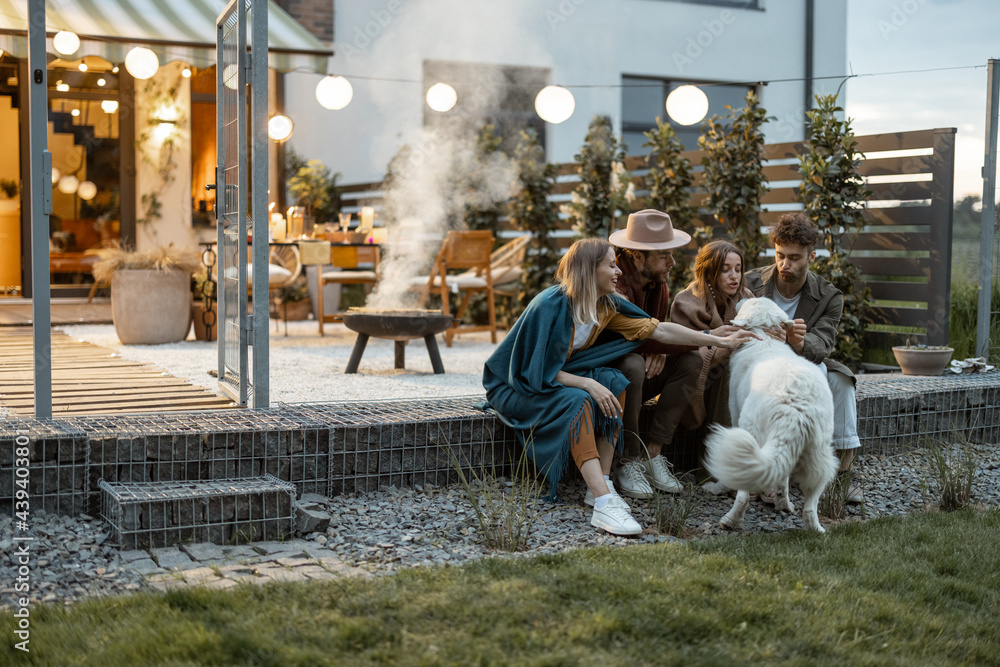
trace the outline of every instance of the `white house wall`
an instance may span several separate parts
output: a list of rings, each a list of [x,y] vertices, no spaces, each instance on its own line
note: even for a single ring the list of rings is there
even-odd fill
[[[423,123],[422,68],[424,59],[551,68],[551,83],[566,85],[598,85],[592,88],[571,88],[576,99],[576,112],[564,124],[547,126],[548,159],[569,162],[581,146],[590,120],[597,114],[609,115],[620,130],[621,112],[621,77],[625,74],[703,81],[746,82],[773,81],[762,89],[762,103],[777,120],[766,129],[768,141],[798,140],[803,137],[804,84],[801,80],[783,83],[779,79],[801,79],[805,74],[805,0],[762,0],[763,10],[748,10],[672,0],[512,0],[501,2],[458,0],[352,0],[335,2],[334,49],[331,72],[349,77],[355,91],[352,103],[342,111],[325,111],[315,100],[314,89],[320,75],[293,73],[286,77],[286,110],[296,124],[290,145],[304,157],[321,159],[346,182],[378,181],[398,147],[416,137]],[[843,75],[846,70],[846,0],[815,0],[814,77]],[[813,92],[834,92],[840,80],[817,80]],[[410,82],[372,81],[358,77],[405,80]]]

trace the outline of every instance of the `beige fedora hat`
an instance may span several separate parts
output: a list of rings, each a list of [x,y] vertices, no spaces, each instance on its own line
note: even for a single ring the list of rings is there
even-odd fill
[[[613,232],[609,238],[610,243],[618,247],[637,250],[664,250],[682,247],[690,242],[691,236],[685,232],[674,229],[668,214],[652,209],[645,209],[629,215],[626,229]]]

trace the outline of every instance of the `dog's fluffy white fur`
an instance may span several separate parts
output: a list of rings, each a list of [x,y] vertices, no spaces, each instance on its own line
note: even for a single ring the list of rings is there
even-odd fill
[[[714,427],[706,440],[706,468],[725,485],[738,490],[735,506],[720,520],[723,526],[733,530],[741,527],[749,501],[749,492],[775,490],[775,509],[794,511],[788,495],[788,479],[793,476],[804,495],[803,522],[808,529],[824,532],[818,518],[818,497],[836,474],[838,463],[832,447],[833,423],[833,400],[826,378],[818,367],[795,353],[787,344],[770,338],[763,330],[791,324],[783,310],[769,299],[756,298],[743,301],[732,324],[758,333],[761,339],[748,341],[735,351],[730,360],[730,409],[734,428]]]

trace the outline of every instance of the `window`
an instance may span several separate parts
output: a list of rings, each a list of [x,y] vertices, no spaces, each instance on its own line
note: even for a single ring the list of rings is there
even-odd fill
[[[512,155],[521,130],[530,127],[534,128],[543,146],[545,145],[545,123],[534,112],[534,99],[538,92],[548,84],[550,71],[546,68],[523,67],[440,61],[425,61],[423,69],[424,92],[438,82],[448,83],[455,89],[458,99],[455,106],[448,112],[435,112],[424,101],[424,126],[431,128],[447,128],[456,124],[475,129],[486,123],[493,123],[496,134],[504,138],[500,149]]]
[[[628,147],[628,155],[642,155],[650,152],[650,148],[642,146],[647,140],[644,133],[655,128],[657,116],[665,122],[669,122],[686,150],[697,150],[697,141],[702,132],[702,123],[686,126],[675,123],[666,113],[665,102],[670,92],[680,86],[692,83],[688,81],[678,81],[644,77],[622,76],[622,138]],[[737,110],[743,106],[746,93],[756,88],[745,84],[719,84],[714,83],[700,86],[708,98],[709,108],[706,118],[716,114],[724,116],[727,112],[726,104]]]
[[[729,7],[744,9],[759,10],[763,10],[763,0],[672,0],[676,2],[682,2],[692,4],[699,4]]]

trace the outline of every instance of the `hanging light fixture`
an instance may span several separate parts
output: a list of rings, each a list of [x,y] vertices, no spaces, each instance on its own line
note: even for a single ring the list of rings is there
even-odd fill
[[[112,100],[103,100],[101,103],[101,107],[104,112],[110,114],[115,113],[118,109],[119,105],[118,101]]]
[[[268,122],[268,135],[269,139],[277,143],[285,142],[292,134],[294,127],[293,123],[290,118],[284,115],[275,115],[270,118]]]
[[[70,89],[69,85],[60,80],[61,81],[57,81],[56,90],[60,92],[68,92]]]
[[[426,94],[426,100],[429,106],[434,110],[440,112],[446,112],[453,108],[457,102],[457,94],[454,88],[447,83],[439,82],[430,87]]]
[[[190,78],[192,75],[191,69],[186,67],[182,70],[181,75],[185,78]]]
[[[81,113],[79,109],[75,108],[71,110],[71,116],[74,117],[79,117]]]
[[[229,64],[224,68],[222,77],[224,86],[232,90],[236,90],[239,84],[238,77],[238,66],[235,64]]]
[[[706,94],[699,88],[693,85],[683,85],[673,90],[667,97],[665,106],[669,117],[679,124],[687,126],[700,122],[707,115],[709,104]]]
[[[67,56],[74,54],[80,47],[80,41],[78,36],[74,32],[62,30],[56,33],[53,39],[53,47],[59,54]]]
[[[347,106],[353,98],[353,89],[349,81],[341,76],[325,76],[317,85],[315,91],[315,95],[318,102],[325,108],[331,110],[340,110]]]
[[[159,67],[159,63],[158,58],[154,52],[147,48],[143,47],[135,47],[126,54],[125,61],[125,68],[135,79],[142,80],[151,78],[157,71]]]
[[[106,80],[103,78],[99,78],[97,81],[97,85],[102,87],[106,85]]]
[[[81,62],[78,66],[79,71],[84,72],[88,71],[89,67],[88,66],[85,62]]]
[[[88,180],[80,183],[77,189],[77,195],[82,199],[86,201],[92,200],[97,195],[97,188],[96,184]]]
[[[535,111],[545,121],[554,124],[558,124],[568,119],[575,109],[575,100],[571,92],[563,87],[550,85],[543,88],[535,98]]]
[[[58,180],[57,187],[59,191],[65,194],[72,194],[76,192],[79,186],[79,181],[77,177],[73,175],[65,175]]]
[[[53,166],[51,170],[51,179],[53,186],[60,180],[61,176],[61,172],[57,167]]]

